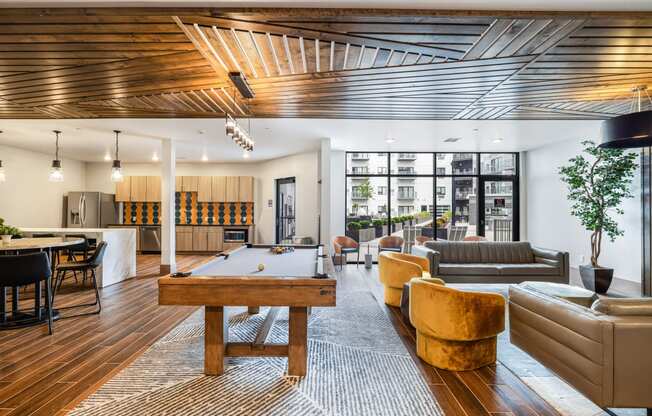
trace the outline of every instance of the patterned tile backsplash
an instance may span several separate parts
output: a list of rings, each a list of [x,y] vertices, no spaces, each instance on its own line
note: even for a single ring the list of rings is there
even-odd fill
[[[254,225],[254,204],[250,202],[197,202],[197,192],[175,192],[175,222],[179,225]],[[160,224],[160,202],[125,202],[123,212],[123,224]]]

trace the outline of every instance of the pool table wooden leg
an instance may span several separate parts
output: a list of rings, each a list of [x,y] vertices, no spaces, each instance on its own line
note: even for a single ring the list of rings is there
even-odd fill
[[[248,314],[256,314],[260,313],[260,307],[258,306],[248,306]]]
[[[228,323],[225,318],[224,307],[218,306],[205,306],[205,336],[204,373],[207,375],[220,375],[224,372],[226,356],[225,355],[226,345],[228,341]]]
[[[295,376],[302,376],[306,375],[307,369],[307,322],[308,314],[307,307],[289,307],[289,334],[288,357],[288,375]]]

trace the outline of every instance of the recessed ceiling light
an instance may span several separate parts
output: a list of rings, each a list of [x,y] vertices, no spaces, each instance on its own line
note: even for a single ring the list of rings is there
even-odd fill
[[[152,157],[152,161],[157,162],[159,161],[159,158],[156,152],[154,152]]]
[[[202,156],[201,160],[204,162],[207,162],[208,161],[208,157],[206,153],[205,152]]]
[[[107,152],[106,154],[105,152],[104,159],[106,161],[111,161],[112,159],[111,155]]]
[[[462,139],[461,138],[455,137],[450,137],[452,138],[448,138],[444,140],[444,142],[453,143],[458,141]]]
[[[395,140],[397,139],[391,138],[387,138],[385,141],[386,143],[391,144],[397,141]]]
[[[250,158],[250,153],[245,151],[243,154],[243,158],[246,159]]]
[[[501,138],[496,138],[495,140],[494,138],[492,142],[495,143],[500,143],[504,140]]]

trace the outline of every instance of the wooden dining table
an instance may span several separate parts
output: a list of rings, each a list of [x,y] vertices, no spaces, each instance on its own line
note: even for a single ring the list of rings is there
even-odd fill
[[[84,239],[76,237],[54,236],[56,237],[28,238],[13,239],[8,242],[4,242],[0,241],[0,255],[15,254],[32,251],[39,251],[46,252],[51,266],[51,275],[46,280],[46,284],[51,285],[51,281],[56,265],[56,259],[53,253],[56,250],[83,243]],[[7,317],[6,310],[6,287],[0,287],[0,329],[14,328],[20,326],[24,326],[41,323],[46,319],[46,313],[39,306],[35,307],[34,313],[32,314],[19,310],[19,287],[12,287],[12,310],[11,317]],[[35,288],[34,296],[40,300],[42,293],[41,286],[39,283]],[[53,317],[58,318],[58,314],[53,309]],[[40,305],[40,301],[35,304]]]

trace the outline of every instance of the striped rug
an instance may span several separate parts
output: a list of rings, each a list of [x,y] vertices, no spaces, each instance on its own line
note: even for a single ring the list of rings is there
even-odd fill
[[[198,311],[178,326],[76,408],[70,415],[109,415],[113,416],[140,415],[349,415],[393,415],[444,415],[387,317],[369,292],[361,290],[338,294],[338,306],[334,308],[314,308],[309,321],[309,350],[308,375],[304,377],[290,377],[286,375],[287,360],[283,358],[231,358],[224,375],[217,377],[203,376],[203,311]],[[229,318],[230,341],[252,341],[267,312],[264,308],[260,314],[250,316],[237,308]],[[269,342],[287,342],[288,317],[286,310],[281,313],[270,334]]]

